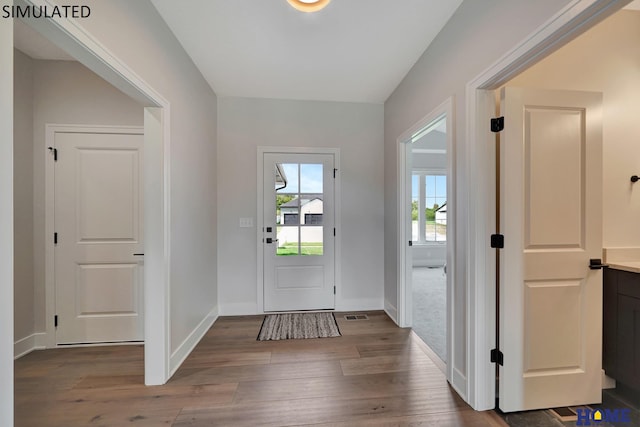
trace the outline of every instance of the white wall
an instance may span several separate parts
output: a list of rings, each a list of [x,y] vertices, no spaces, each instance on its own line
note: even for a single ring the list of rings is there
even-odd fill
[[[14,249],[13,238],[13,54],[13,19],[0,19],[0,77],[0,237],[0,294],[0,425],[12,427],[14,418],[13,379],[13,289],[13,253]],[[0,0],[0,6],[12,4],[12,1]]]
[[[14,340],[18,341],[29,337],[35,333],[34,280],[34,261],[33,205],[34,201],[33,192],[34,175],[33,160],[33,60],[19,51],[15,49],[14,64],[14,156],[13,160],[14,172],[14,311]]]
[[[257,184],[256,167],[258,146],[321,147],[340,148],[341,205],[342,249],[340,288],[337,297],[337,309],[382,309],[383,281],[383,113],[383,105],[303,101],[290,101],[238,98],[219,98],[218,163],[218,221],[219,287],[220,309],[223,314],[252,314],[257,312],[256,277],[257,265],[256,228],[239,228],[239,217],[257,218]]]
[[[630,183],[631,175],[640,175],[640,128],[637,123],[640,112],[640,51],[637,44],[640,39],[640,12],[622,10],[509,82],[508,86],[594,91],[603,92],[603,247],[640,247],[640,185]]]
[[[468,244],[467,227],[467,190],[470,184],[467,180],[465,150],[465,85],[477,76],[569,2],[567,0],[513,1],[486,0],[484,1],[465,1],[387,101],[385,106],[385,305],[389,310],[397,308],[397,196],[397,138],[449,97],[454,96],[455,116],[451,122],[454,133],[455,159],[456,199],[455,281],[454,286],[454,353],[453,368],[463,376],[467,376],[467,341],[466,252]]]
[[[89,0],[84,3],[91,7],[91,17],[78,23],[95,39],[170,103],[170,214],[170,228],[168,268],[170,272],[170,352],[177,355],[186,352],[201,331],[197,327],[211,320],[210,315],[214,317],[217,306],[216,203],[216,142],[217,108],[215,95],[189,57],[149,1],[112,0],[108,1]]]

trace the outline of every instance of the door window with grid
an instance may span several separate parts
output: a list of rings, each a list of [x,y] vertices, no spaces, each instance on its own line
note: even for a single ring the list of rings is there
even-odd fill
[[[434,173],[426,171],[413,171],[412,176],[412,241],[418,244],[423,243],[446,242],[447,217],[446,212],[447,192],[446,175],[442,173]]]

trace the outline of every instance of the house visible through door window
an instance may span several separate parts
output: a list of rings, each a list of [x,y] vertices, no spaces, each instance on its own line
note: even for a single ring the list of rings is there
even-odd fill
[[[324,212],[323,199],[323,164],[316,164],[281,163],[276,165],[276,218],[278,247],[277,256],[316,256],[324,254],[323,235],[323,216]]]
[[[446,204],[446,175],[441,173],[434,173],[427,171],[413,171],[412,176],[412,241],[418,244],[423,243],[446,242],[446,229],[447,225]]]

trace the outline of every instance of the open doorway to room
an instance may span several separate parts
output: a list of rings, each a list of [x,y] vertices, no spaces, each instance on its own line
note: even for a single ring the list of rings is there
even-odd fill
[[[108,55],[85,33],[77,34],[71,21],[61,20],[54,25],[49,19],[14,19],[14,166],[14,209],[20,220],[15,222],[15,267],[14,301],[15,309],[14,353],[17,358],[36,349],[51,348],[66,344],[91,344],[127,342],[144,343],[145,383],[149,385],[165,383],[169,375],[168,333],[165,327],[144,328],[144,324],[165,325],[168,284],[163,266],[168,224],[166,220],[166,189],[156,184],[164,181],[167,170],[164,158],[166,139],[167,102],[142,80],[132,78],[132,71],[114,57]],[[94,177],[84,181],[86,203],[79,203],[75,191],[72,205],[88,214],[87,207],[111,217],[98,220],[103,228],[97,239],[113,245],[114,241],[126,241],[136,243],[125,248],[126,259],[97,261],[100,266],[82,274],[74,275],[76,282],[90,283],[91,292],[79,292],[82,308],[89,308],[90,314],[71,309],[72,315],[83,320],[102,320],[108,310],[116,321],[135,317],[135,324],[113,326],[117,334],[110,337],[103,334],[107,329],[102,323],[85,335],[64,339],[59,336],[60,305],[68,304],[63,300],[56,300],[56,244],[62,241],[55,218],[64,219],[54,202],[66,188],[53,188],[53,164],[66,152],[67,160],[78,159],[77,150],[58,136],[78,138],[84,147],[89,139],[127,137],[127,141],[117,153],[111,140],[102,148],[92,146],[83,150],[99,160],[98,164],[82,166]],[[104,188],[111,203],[117,204],[119,212],[135,212],[135,221],[121,221],[110,231],[103,229],[115,224],[113,216],[97,208],[95,185],[109,181],[109,186]],[[112,180],[114,163],[107,161],[102,153],[128,171],[129,180]],[[116,293],[109,291],[109,306],[104,305],[106,298],[93,292],[113,283],[115,278],[121,285]],[[78,242],[77,236],[69,238],[79,229],[77,220],[68,227],[67,240]],[[129,197],[115,201],[128,188]],[[95,241],[97,236],[91,231],[88,240]],[[85,216],[84,229],[92,222]],[[117,181],[125,184],[117,188],[112,185]],[[148,241],[141,241],[143,229]],[[76,265],[87,265],[81,259]],[[117,272],[112,266],[122,267]]]
[[[450,153],[452,149],[452,101],[448,100],[411,128],[399,139],[401,184],[399,203],[401,223],[400,233],[402,246],[400,265],[404,266],[400,275],[399,316],[403,327],[410,327],[445,365],[450,355],[448,333],[450,326],[449,319],[452,283],[452,245],[448,243],[453,241],[452,217],[453,207],[452,163]]]
[[[413,138],[409,148],[411,152],[411,199],[412,283],[412,329],[442,360],[446,360],[446,281],[447,175],[446,167],[447,155],[446,145],[447,123],[445,116],[428,126]]]

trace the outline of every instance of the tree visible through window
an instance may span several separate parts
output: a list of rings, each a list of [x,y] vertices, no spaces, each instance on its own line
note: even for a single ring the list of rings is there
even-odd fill
[[[412,241],[419,243],[446,242],[446,222],[447,218],[446,211],[446,175],[426,172],[414,171],[412,175]]]

